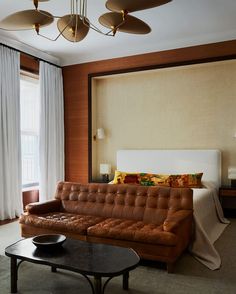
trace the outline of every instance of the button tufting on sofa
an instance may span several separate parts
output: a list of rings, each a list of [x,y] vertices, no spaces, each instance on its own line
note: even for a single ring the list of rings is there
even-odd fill
[[[163,261],[172,266],[172,265],[189,244],[191,238],[193,214],[193,207],[192,190],[187,188],[153,187],[130,185],[92,184],[82,185],[78,183],[64,182],[60,182],[57,186],[55,199],[44,203],[32,203],[25,208],[27,212],[20,217],[22,236],[27,237],[45,233],[62,233],[70,237],[93,242],[104,243],[133,248],[142,258]]]

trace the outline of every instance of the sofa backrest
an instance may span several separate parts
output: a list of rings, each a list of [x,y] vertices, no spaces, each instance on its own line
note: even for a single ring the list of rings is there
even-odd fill
[[[85,185],[71,182],[60,182],[57,186],[55,197],[57,199],[61,199],[63,210],[70,213],[84,214],[105,217],[122,218],[146,222],[147,223],[162,224],[168,215],[171,214],[178,210],[192,210],[193,208],[192,190],[187,188],[175,188],[155,186],[151,187],[121,184],[116,185],[108,184],[89,184]]]

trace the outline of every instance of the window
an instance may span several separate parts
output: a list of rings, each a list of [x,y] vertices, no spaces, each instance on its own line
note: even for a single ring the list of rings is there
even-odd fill
[[[20,82],[20,94],[21,128],[21,141],[22,163],[22,181],[23,187],[28,187],[38,185],[39,181],[39,82],[38,77],[27,73],[22,72]]]

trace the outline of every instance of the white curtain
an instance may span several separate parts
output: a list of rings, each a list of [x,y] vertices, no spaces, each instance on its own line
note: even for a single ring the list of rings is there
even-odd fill
[[[8,48],[0,45],[0,220],[11,219],[20,216],[23,207],[22,202],[21,166],[21,151],[20,128],[20,58],[19,53],[14,50]]]
[[[40,71],[39,75],[40,79],[40,123],[39,146],[39,164],[40,168],[39,187],[39,193],[40,201],[42,201],[54,198],[56,187],[58,181],[64,180],[64,123],[63,90],[62,72],[60,68],[41,61],[40,64]]]

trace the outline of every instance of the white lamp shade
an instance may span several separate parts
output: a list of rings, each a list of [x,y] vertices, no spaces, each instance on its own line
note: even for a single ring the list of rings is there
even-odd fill
[[[229,167],[228,170],[228,179],[236,179],[236,167]]]
[[[97,139],[104,139],[105,137],[105,133],[103,128],[98,128],[97,131]]]
[[[104,164],[100,164],[100,174],[111,174],[111,164],[106,164],[102,163]]]

